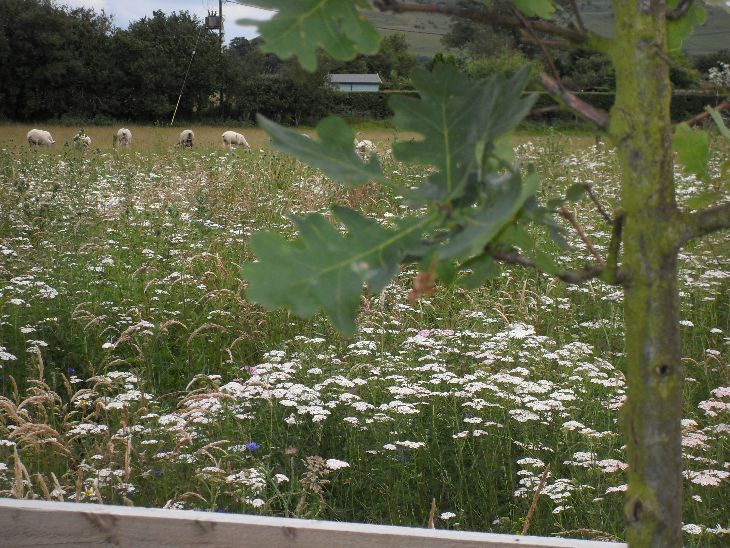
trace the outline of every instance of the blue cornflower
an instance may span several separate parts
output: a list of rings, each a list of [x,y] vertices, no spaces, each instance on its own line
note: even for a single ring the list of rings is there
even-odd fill
[[[261,448],[261,445],[255,442],[250,442],[245,445],[246,450],[251,451],[255,451],[260,448]]]

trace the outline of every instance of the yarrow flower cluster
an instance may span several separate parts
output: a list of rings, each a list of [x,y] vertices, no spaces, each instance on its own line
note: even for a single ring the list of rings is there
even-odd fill
[[[708,72],[708,79],[716,88],[730,88],[730,64],[722,62],[719,62],[717,66],[710,68]]]

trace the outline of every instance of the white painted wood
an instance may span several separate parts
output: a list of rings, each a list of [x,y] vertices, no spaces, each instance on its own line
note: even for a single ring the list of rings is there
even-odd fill
[[[218,548],[369,548],[375,547],[410,548],[620,548],[625,544],[541,537],[517,536],[347,523],[187,511],[58,502],[0,499],[0,544],[3,548],[59,546],[79,547],[110,546],[153,548],[195,548],[208,546]]]

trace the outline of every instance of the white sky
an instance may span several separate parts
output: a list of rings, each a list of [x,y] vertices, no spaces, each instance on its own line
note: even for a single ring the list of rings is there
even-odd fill
[[[153,11],[160,10],[166,13],[177,12],[186,10],[202,19],[207,15],[208,11],[218,11],[218,0],[57,0],[57,4],[72,7],[94,8],[97,12],[102,9],[108,14],[113,16],[113,21],[116,26],[126,28],[131,21],[135,21],[145,16],[151,16]],[[267,19],[272,16],[273,12],[251,7],[247,7],[228,0],[224,0],[223,6],[224,22],[224,36],[227,43],[233,38],[242,36],[250,39],[257,36],[256,27],[246,27],[235,24],[239,18],[262,19]]]

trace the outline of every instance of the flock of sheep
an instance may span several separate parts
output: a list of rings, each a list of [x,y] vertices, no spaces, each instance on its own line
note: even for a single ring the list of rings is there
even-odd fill
[[[32,129],[27,134],[27,140],[29,145],[37,147],[49,147],[56,142],[48,131],[37,129]],[[223,147],[230,148],[236,145],[242,145],[249,149],[250,147],[243,135],[234,131],[225,131],[221,137]],[[120,128],[114,137],[115,146],[126,147],[132,144],[132,132],[126,128]],[[178,145],[186,147],[192,147],[195,139],[194,133],[191,129],[186,129],[181,132],[178,140]],[[92,142],[90,137],[81,130],[74,139],[75,143],[79,146],[85,148],[90,147]]]
[[[30,146],[39,147],[49,147],[55,143],[50,133],[44,130],[32,129],[27,133],[27,140]],[[230,149],[235,145],[240,145],[251,148],[243,135],[234,131],[225,131],[221,136],[223,147]],[[357,138],[354,143],[356,152],[363,158],[367,158],[377,151],[375,145],[369,140],[358,141]],[[126,128],[120,128],[113,138],[114,146],[127,147],[132,144],[132,132]],[[193,130],[185,129],[180,133],[177,145],[184,147],[193,147],[195,136]],[[74,138],[74,144],[79,148],[89,148],[93,140],[81,129]],[[308,137],[305,133],[301,135]]]

